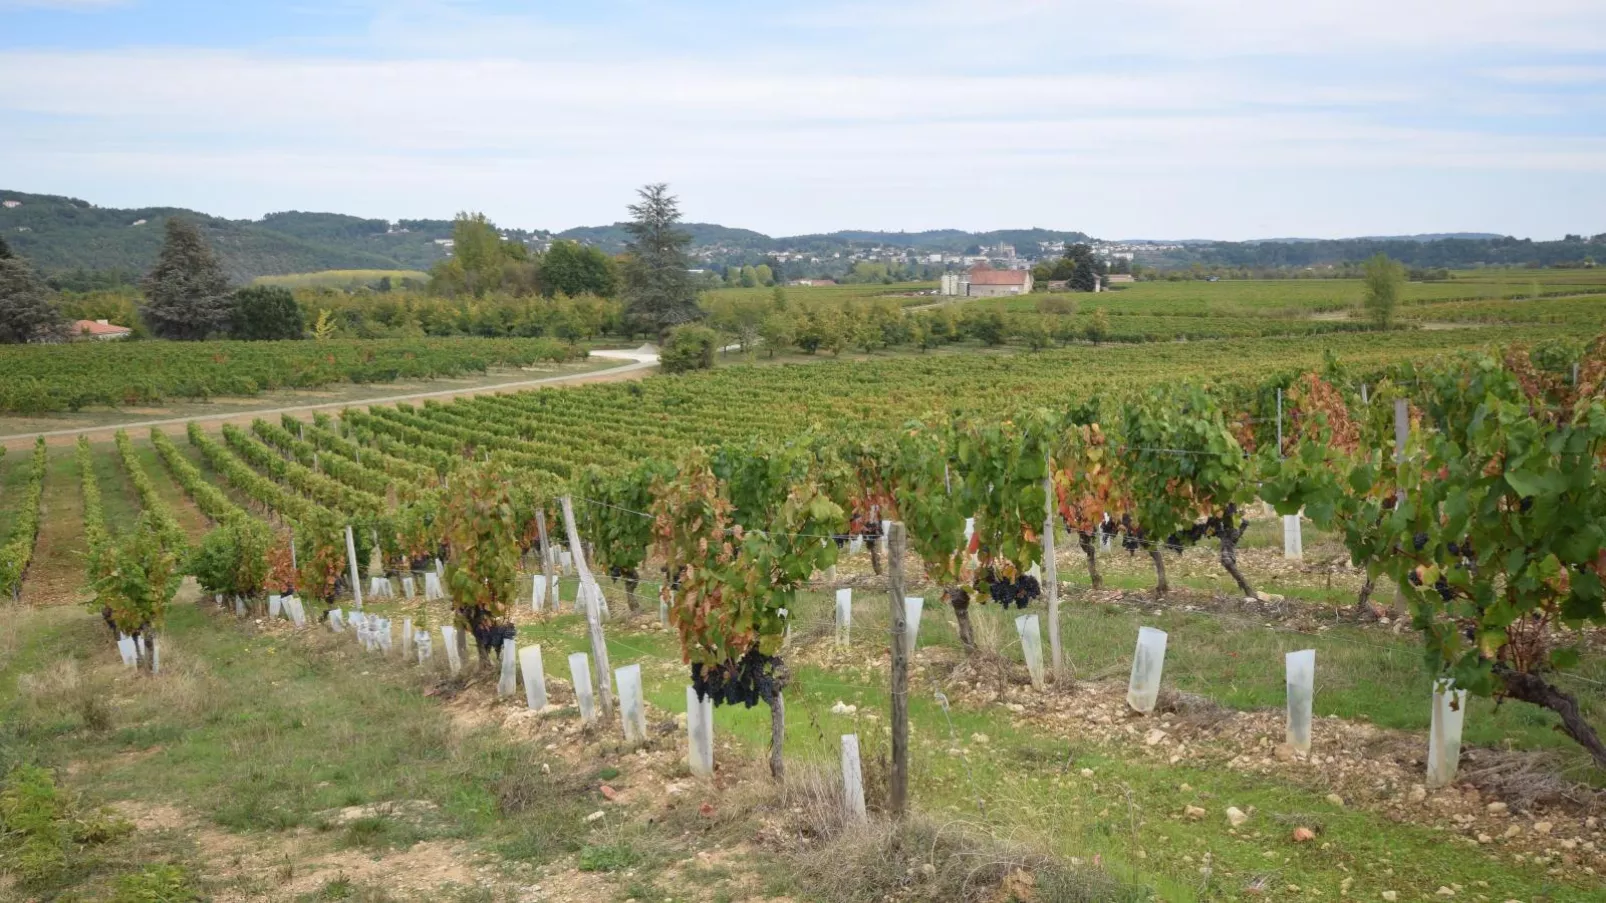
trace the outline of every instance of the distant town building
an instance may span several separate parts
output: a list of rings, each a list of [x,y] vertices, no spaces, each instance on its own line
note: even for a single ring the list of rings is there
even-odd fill
[[[796,279],[786,283],[790,286],[797,286],[802,287],[836,285],[835,279]]]
[[[1104,278],[1107,284],[1127,284],[1135,282],[1135,277],[1130,274],[1110,274]]]
[[[0,206],[7,208],[15,208],[21,206],[22,202],[20,200],[12,199],[7,199],[0,203]]]
[[[73,326],[72,335],[75,340],[96,341],[116,340],[126,338],[131,334],[132,330],[128,328],[110,324],[105,318],[97,320],[76,320]]]

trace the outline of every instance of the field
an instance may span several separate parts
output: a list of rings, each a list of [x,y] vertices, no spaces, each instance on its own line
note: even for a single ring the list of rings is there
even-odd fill
[[[292,289],[340,289],[368,287],[388,277],[398,287],[405,281],[409,280],[425,285],[429,279],[429,274],[422,271],[412,270],[327,270],[318,272],[271,276],[258,276],[252,284],[274,286]]]
[[[493,366],[518,367],[540,362],[565,362],[577,354],[572,346],[550,339],[453,339],[250,342],[85,342],[48,346],[8,346],[0,350],[0,413],[29,414],[99,407],[157,404],[172,399],[204,399],[216,397],[248,397],[276,389],[311,389],[338,383],[387,383],[402,379],[436,378],[484,371]]]
[[[1257,441],[1268,441],[1264,386],[1324,367],[1354,405],[1362,383],[1407,386],[1433,356],[1513,341],[1579,346],[1577,330],[1543,323],[1526,327],[1109,345],[1024,353],[901,355],[790,366],[725,366],[710,374],[263,420],[248,428],[164,428],[110,442],[13,450],[0,459],[0,541],[17,532],[29,486],[38,485],[41,519],[16,604],[0,612],[0,765],[13,798],[53,781],[59,830],[76,832],[57,866],[31,859],[0,878],[30,892],[120,899],[803,900],[958,899],[1126,900],[1355,899],[1593,900],[1604,891],[1598,772],[1547,711],[1477,698],[1469,705],[1461,779],[1448,789],[1422,789],[1430,688],[1419,637],[1401,621],[1359,622],[1351,613],[1361,580],[1338,536],[1307,525],[1303,560],[1284,561],[1274,519],[1253,515],[1238,561],[1263,595],[1244,599],[1202,544],[1169,559],[1172,594],[1160,600],[1146,554],[1102,553],[1103,588],[1093,588],[1073,533],[1056,540],[1067,671],[1042,691],[1027,681],[1011,613],[973,608],[976,650],[965,653],[954,615],[915,555],[902,564],[925,607],[910,675],[912,818],[896,826],[878,814],[888,806],[887,584],[863,553],[845,556],[790,597],[785,783],[763,774],[772,718],[767,708],[717,707],[714,781],[687,772],[681,644],[657,619],[658,572],[642,564],[644,612],[632,615],[624,582],[604,577],[606,644],[613,666],[641,665],[650,732],[644,746],[624,743],[617,722],[581,725],[565,654],[593,651],[572,575],[561,582],[559,612],[530,611],[535,555],[518,556],[517,644],[540,643],[553,709],[539,713],[495,694],[495,670],[449,674],[441,649],[422,665],[322,628],[230,612],[187,580],[161,627],[162,675],[131,680],[85,590],[93,535],[128,536],[147,513],[192,545],[232,523],[295,524],[303,560],[345,551],[319,518],[357,524],[362,558],[379,535],[387,574],[412,512],[471,491],[475,462],[490,455],[539,497],[574,494],[581,531],[600,538],[631,523],[587,468],[632,468],[647,457],[683,461],[690,446],[793,438],[836,444],[899,434],[911,418],[939,411],[989,420],[1028,408],[1143,396],[1171,383],[1202,385],[1250,412]],[[1283,652],[1317,649],[1316,742],[1310,757],[1283,749]],[[1170,632],[1162,707],[1147,718],[1126,711],[1125,679],[1138,626]],[[860,737],[871,821],[858,827],[842,817],[837,736]],[[1606,717],[1606,658],[1593,648],[1561,678],[1596,723]],[[452,623],[447,603],[369,599],[367,612],[432,626]],[[851,642],[834,639],[833,594],[841,586],[856,593]]]
[[[891,284],[845,284],[814,286],[784,286],[781,290],[789,302],[796,302],[806,306],[821,304],[852,304],[868,302],[890,301],[901,306],[928,303],[935,299],[925,294],[937,288],[937,283],[912,282]],[[706,291],[702,296],[704,305],[713,309],[729,303],[737,304],[768,301],[775,296],[774,287],[756,287],[752,288],[723,288]]]
[[[1359,309],[1363,291],[1361,279],[1287,279],[1283,280],[1149,281],[1120,286],[1106,296],[1068,295],[1086,309],[1102,307],[1113,315],[1294,318]],[[1404,288],[1402,316],[1416,318],[1416,306],[1443,311],[1504,301],[1526,302],[1556,297],[1593,296],[1592,304],[1606,303],[1606,269],[1583,270],[1484,270],[1456,271],[1450,280],[1407,283]],[[1040,294],[986,302],[1013,311],[1036,311]]]

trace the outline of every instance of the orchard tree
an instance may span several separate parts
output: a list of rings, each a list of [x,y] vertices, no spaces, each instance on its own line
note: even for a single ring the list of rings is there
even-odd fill
[[[304,331],[303,314],[292,293],[286,288],[275,286],[252,286],[235,291],[232,297],[228,327],[229,338],[241,340],[273,340],[302,339]]]
[[[49,296],[45,286],[25,259],[11,255],[8,249],[0,258],[0,344],[25,343],[54,340],[64,337],[67,331],[66,323],[58,307]]]
[[[1387,328],[1391,325],[1404,281],[1404,267],[1381,252],[1366,260],[1363,266],[1363,307],[1378,328]]]
[[[1092,344],[1097,345],[1109,338],[1111,330],[1108,312],[1102,307],[1094,309],[1084,327],[1084,335]]]
[[[795,319],[787,312],[778,309],[766,315],[759,325],[758,334],[766,347],[771,358],[775,357],[777,353],[789,351],[797,337],[797,327]]]
[[[673,326],[700,319],[702,315],[689,271],[691,263],[686,250],[691,240],[690,235],[677,227],[681,217],[676,198],[669,194],[666,183],[649,184],[639,190],[640,202],[629,207],[633,219],[624,225],[631,237],[626,246],[627,256],[623,265],[624,286],[623,293],[626,315],[634,328],[663,336]]]
[[[218,259],[195,226],[184,218],[170,217],[166,222],[164,243],[155,265],[142,283],[146,300],[140,313],[152,335],[161,338],[181,340],[201,340],[227,327],[232,307],[227,278]]]

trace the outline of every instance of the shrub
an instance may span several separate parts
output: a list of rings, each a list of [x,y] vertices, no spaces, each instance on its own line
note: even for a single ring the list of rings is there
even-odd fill
[[[712,369],[714,361],[714,354],[719,346],[719,336],[715,331],[706,327],[686,325],[672,329],[660,353],[661,369],[666,373],[676,373]]]

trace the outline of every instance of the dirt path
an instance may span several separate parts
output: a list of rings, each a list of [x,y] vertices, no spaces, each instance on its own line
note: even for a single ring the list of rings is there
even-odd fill
[[[572,385],[640,378],[658,367],[656,356],[641,355],[636,352],[605,352],[592,352],[593,357],[615,358],[627,362],[618,367],[587,373],[573,374],[483,386],[410,393],[356,400],[289,406],[224,414],[175,417],[130,422],[99,427],[66,429],[13,434],[0,436],[0,444],[12,450],[30,448],[37,435],[43,435],[50,445],[71,445],[80,434],[93,440],[110,439],[118,429],[126,429],[133,435],[155,426],[182,426],[192,421],[200,422],[213,429],[225,423],[246,424],[257,418],[275,418],[281,414],[340,408],[365,409],[370,406],[425,399],[449,399],[509,391],[517,391],[544,386]]]
[[[23,582],[20,596],[29,604],[38,606],[80,603],[90,597],[84,587],[86,580],[83,517],[84,510],[79,471],[73,451],[52,450],[48,463],[41,504],[41,522],[33,559]]]

